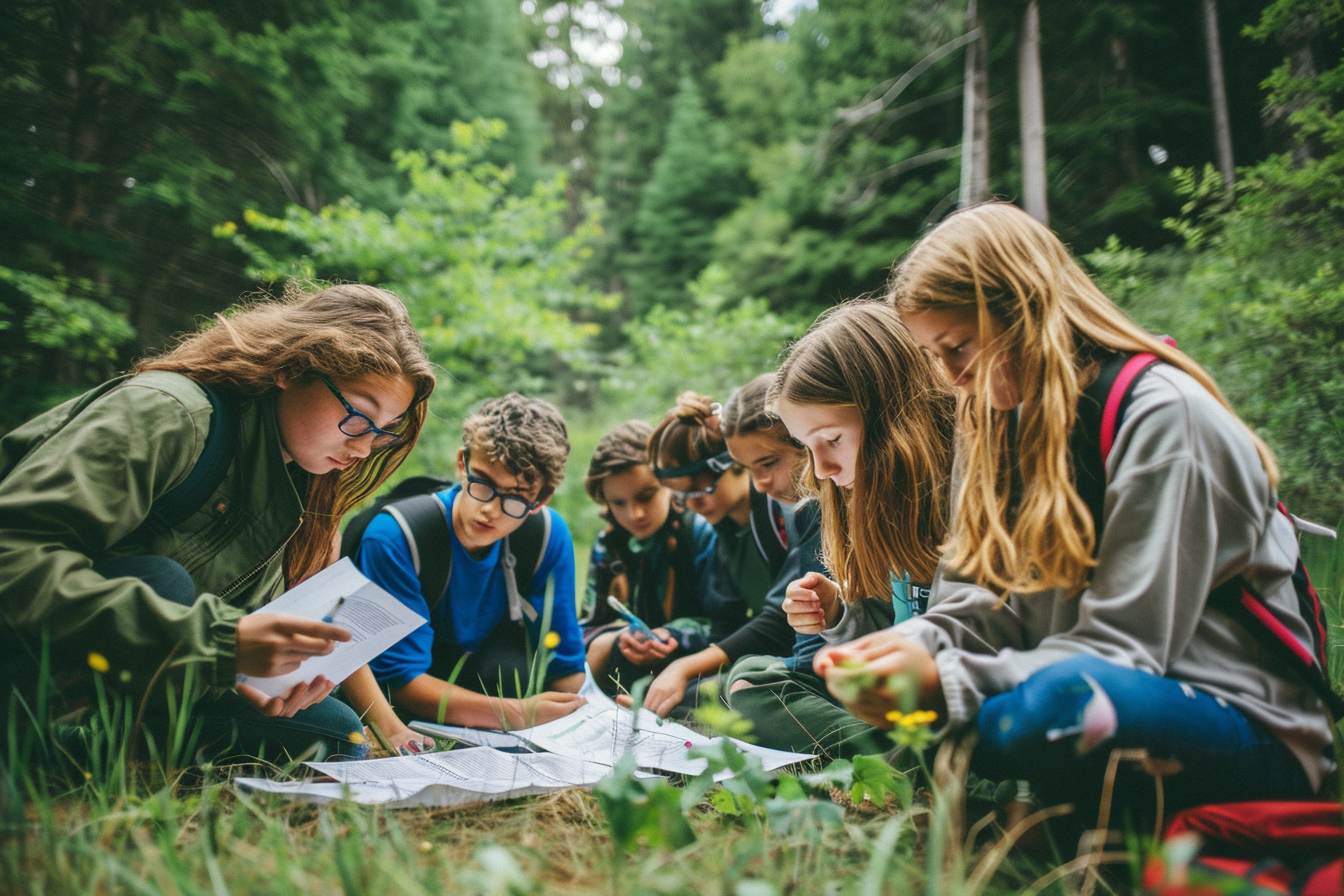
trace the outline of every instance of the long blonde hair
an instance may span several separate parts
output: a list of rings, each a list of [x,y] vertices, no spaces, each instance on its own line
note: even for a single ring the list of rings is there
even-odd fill
[[[769,405],[788,403],[856,407],[864,424],[853,486],[842,488],[816,478],[810,459],[803,472],[803,486],[819,496],[822,510],[823,554],[827,566],[841,584],[846,601],[890,595],[892,574],[908,573],[914,581],[931,582],[939,557],[939,548],[947,532],[947,494],[955,427],[955,396],[892,310],[877,301],[856,301],[837,306],[821,315],[806,334],[789,348],[769,392]]]
[[[1096,539],[1091,513],[1077,492],[1069,443],[1080,393],[1095,379],[1101,357],[1113,352],[1149,352],[1192,376],[1225,406],[1231,408],[1208,373],[1188,356],[1140,328],[1104,295],[1050,230],[1021,210],[1005,203],[988,203],[954,213],[918,242],[894,270],[888,296],[900,314],[961,308],[975,309],[981,354],[975,363],[975,383],[959,405],[958,424],[962,477],[947,558],[953,568],[1001,594],[1032,593],[1061,588],[1074,595],[1086,586]],[[1014,509],[1008,415],[989,406],[995,370],[1013,370],[1021,398],[1017,445],[1022,492]],[[1278,469],[1267,446],[1250,432],[1272,484],[1277,483]]]
[[[285,553],[285,578],[291,587],[325,566],[340,522],[344,513],[376,490],[410,453],[415,444],[426,413],[426,400],[434,388],[434,377],[419,338],[401,301],[392,293],[369,286],[348,283],[309,293],[291,284],[283,299],[253,302],[216,316],[216,324],[188,335],[167,353],[140,361],[133,371],[164,370],[180,373],[200,383],[219,384],[248,397],[276,392],[278,379],[300,380],[320,373],[337,379],[372,375],[405,378],[414,386],[414,399],[406,418],[404,438],[340,471],[308,476],[303,521]]]

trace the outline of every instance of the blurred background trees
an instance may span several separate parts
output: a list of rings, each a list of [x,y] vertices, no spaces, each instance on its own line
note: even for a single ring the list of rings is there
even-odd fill
[[[375,281],[403,295],[445,375],[418,466],[444,468],[464,408],[509,387],[555,398],[575,424],[575,475],[600,431],[628,416],[656,417],[684,387],[718,396],[760,370],[829,303],[881,288],[892,261],[955,206],[990,195],[1021,202],[1041,188],[1050,223],[1145,326],[1171,333],[1215,374],[1237,407],[1270,441],[1284,463],[1284,497],[1296,511],[1334,523],[1344,512],[1344,140],[1341,0],[1007,0],[578,0],[280,0],[264,5],[185,0],[13,0],[0,14],[0,431],[116,370],[249,291],[277,289],[286,277]],[[1040,133],[1035,164],[1023,133]]]

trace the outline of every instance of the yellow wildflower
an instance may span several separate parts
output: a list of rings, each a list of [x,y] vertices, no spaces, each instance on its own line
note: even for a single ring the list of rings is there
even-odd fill
[[[893,709],[886,714],[886,720],[907,729],[912,729],[920,726],[932,724],[938,717],[936,711],[926,710],[921,710],[910,713],[903,713]]]
[[[96,652],[90,652],[87,658],[87,662],[90,668],[99,673],[107,673],[110,668],[110,664],[104,655]]]
[[[548,649],[554,649],[560,644],[561,638],[558,632],[554,631],[550,631],[545,636],[543,640],[544,646]]]
[[[419,843],[419,850],[424,853],[428,853],[433,850],[433,846],[431,842],[426,840]]]

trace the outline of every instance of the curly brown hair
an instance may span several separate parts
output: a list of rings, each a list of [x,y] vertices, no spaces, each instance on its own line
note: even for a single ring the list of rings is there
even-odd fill
[[[547,401],[513,392],[504,396],[488,400],[462,423],[462,447],[470,453],[501,464],[529,487],[535,484],[539,487],[537,500],[547,499],[562,482],[570,449],[566,425],[559,411]]]

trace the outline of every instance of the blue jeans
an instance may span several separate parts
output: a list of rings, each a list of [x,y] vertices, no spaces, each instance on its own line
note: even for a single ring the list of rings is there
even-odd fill
[[[193,724],[199,723],[195,752],[219,759],[262,758],[275,761],[307,754],[319,758],[342,756],[361,758],[368,753],[368,745],[362,745],[363,723],[353,709],[333,695],[287,719],[263,716],[255,706],[233,691],[226,691],[215,696],[203,695],[194,707]],[[100,560],[93,569],[106,577],[132,576],[142,579],[164,598],[189,607],[197,597],[194,582],[188,571],[175,561],[163,556],[143,556]],[[161,700],[151,700],[144,723],[161,745],[167,742],[168,716]],[[351,743],[350,734],[358,733],[362,744]]]
[[[1073,802],[1078,808],[1078,820],[1090,825],[1095,818],[1107,762],[1112,748],[1145,748],[1154,759],[1176,759],[1183,769],[1163,779],[1166,814],[1199,804],[1268,799],[1297,800],[1316,796],[1299,761],[1273,733],[1231,706],[1180,681],[1120,667],[1090,655],[1079,655],[1041,670],[1014,689],[984,701],[977,720],[979,739],[971,768],[990,779],[1026,779],[1047,803]],[[1117,726],[1113,736],[1082,756],[1078,752],[1079,735],[1063,733],[1077,727],[1094,690],[1084,676],[1089,676],[1114,704]],[[1113,799],[1121,820],[1127,813],[1135,824],[1145,823],[1154,810],[1155,786],[1149,775],[1127,769],[1116,780]]]

